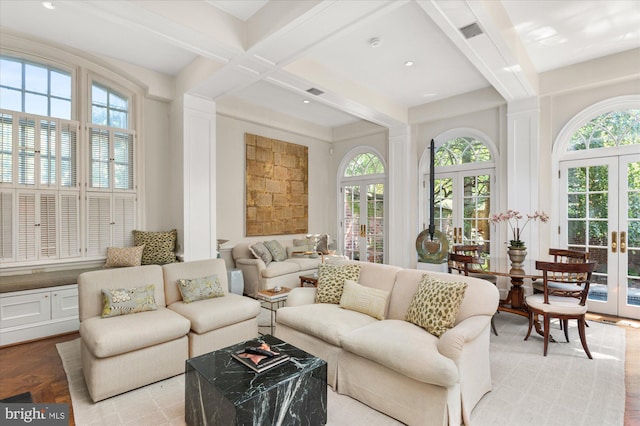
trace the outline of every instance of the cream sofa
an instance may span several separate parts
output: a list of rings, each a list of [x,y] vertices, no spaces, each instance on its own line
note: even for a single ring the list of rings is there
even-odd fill
[[[260,306],[258,301],[228,292],[226,268],[223,259],[207,260],[172,264],[163,266],[153,265],[103,270],[83,273],[78,278],[81,350],[83,372],[92,401],[98,401],[184,372],[185,359],[258,336],[257,320]],[[157,310],[105,318],[101,317],[103,305],[101,289],[130,288],[153,284]],[[225,294],[221,297],[183,304],[176,282],[178,278],[193,278],[211,275],[217,274]]]
[[[319,256],[315,258],[296,254],[292,239],[277,239],[287,251],[288,258],[284,261],[273,261],[266,265],[264,261],[255,257],[248,247],[255,242],[242,242],[232,248],[232,256],[237,269],[241,269],[243,273],[245,294],[253,296],[259,291],[273,288],[277,286],[295,287],[300,285],[299,275],[310,275],[317,271],[318,265],[323,261],[330,261],[335,256]]]
[[[314,303],[316,288],[307,287],[292,289],[285,307],[277,311],[275,336],[328,361],[328,382],[338,393],[348,395],[408,425],[450,425],[469,424],[471,412],[482,396],[491,389],[489,354],[489,339],[490,321],[497,308],[499,295],[495,285],[477,278],[398,268],[393,266],[353,261],[361,266],[359,281],[361,285],[389,291],[390,297],[384,321],[358,312],[341,308],[337,304]],[[455,326],[438,338],[419,327],[404,320],[408,308],[425,272],[445,281],[463,281],[469,283],[456,318]]]

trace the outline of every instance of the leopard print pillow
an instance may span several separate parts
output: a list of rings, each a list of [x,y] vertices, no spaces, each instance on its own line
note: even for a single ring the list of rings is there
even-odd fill
[[[320,264],[318,268],[319,269],[318,280],[318,284],[315,301],[317,303],[324,303],[339,304],[343,291],[344,285],[346,280],[358,281],[361,267],[356,264],[336,265]]]
[[[428,274],[424,274],[418,289],[413,298],[406,314],[405,320],[423,328],[432,335],[439,337],[454,326],[456,316],[463,299],[468,284],[461,282],[444,282],[433,278]]]
[[[132,230],[136,247],[144,244],[141,265],[157,264],[161,265],[169,263],[173,263],[177,261],[175,251],[177,236],[177,229],[165,232],[153,232]]]

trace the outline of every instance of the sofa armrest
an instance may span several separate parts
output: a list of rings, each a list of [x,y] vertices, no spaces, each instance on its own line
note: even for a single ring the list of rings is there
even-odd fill
[[[287,298],[286,305],[287,307],[292,306],[296,306],[312,304],[315,302],[316,288],[314,287],[296,287],[291,290]]]
[[[253,296],[260,290],[260,280],[262,276],[262,272],[266,267],[265,263],[260,259],[240,258],[235,260],[236,267],[241,270],[242,270],[244,282],[244,293]]]
[[[439,352],[443,355],[457,362],[462,352],[465,343],[469,342],[477,338],[486,327],[490,325],[491,316],[487,315],[478,315],[467,318],[443,334],[440,338],[437,345]]]

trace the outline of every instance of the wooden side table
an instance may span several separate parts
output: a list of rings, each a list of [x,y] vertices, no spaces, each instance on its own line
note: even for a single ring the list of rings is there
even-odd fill
[[[317,277],[313,276],[301,275],[300,277],[299,275],[300,281],[300,287],[302,287],[306,284],[310,284],[314,286],[315,287],[317,287],[318,279]]]

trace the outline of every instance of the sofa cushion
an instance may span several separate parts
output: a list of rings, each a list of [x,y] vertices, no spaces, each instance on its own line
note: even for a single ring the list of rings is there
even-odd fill
[[[138,313],[148,311],[156,310],[157,306],[154,293],[154,284],[144,286],[127,288],[107,289],[102,289],[103,307],[101,317],[104,318],[122,315]]]
[[[272,262],[268,268],[262,270],[262,276],[265,278],[271,278],[276,277],[287,274],[297,272],[301,269],[297,262],[290,262],[289,260],[281,262]]]
[[[457,383],[459,379],[457,368],[454,361],[440,354],[437,348],[439,339],[417,326],[402,320],[387,320],[383,321],[376,321],[368,325],[355,329],[342,337],[341,344],[344,350],[368,359],[406,376],[421,382],[449,387]]]
[[[317,258],[299,257],[295,257],[293,258],[289,258],[285,263],[293,263],[297,265],[300,271],[314,269],[318,268],[321,263],[321,259],[319,257]]]
[[[188,319],[191,323],[191,330],[199,334],[201,334],[250,319],[257,317],[260,311],[260,304],[257,300],[231,293],[228,293],[225,297],[202,300],[197,303],[192,303],[186,304],[182,302],[176,302],[168,306],[169,309],[179,314]]]
[[[302,333],[307,334],[320,339],[335,346],[339,346],[343,336],[358,328],[378,321],[367,315],[357,312],[340,308],[338,304],[320,304],[316,304],[285,307],[278,309],[276,317],[277,323],[285,325]]]
[[[445,282],[436,279],[427,274],[424,274],[418,289],[413,298],[406,315],[406,320],[423,328],[435,336],[439,337],[454,326],[457,313],[462,302],[468,284],[464,282]]]
[[[164,232],[154,232],[133,230],[134,242],[136,246],[144,245],[142,260],[142,265],[156,264],[161,265],[169,263],[173,263],[177,261],[175,251],[177,236],[177,230],[173,230]]]
[[[273,258],[270,252],[263,242],[257,242],[250,245],[249,249],[255,258],[260,259],[268,266],[272,262]]]
[[[340,307],[358,312],[363,313],[377,319],[382,320],[385,318],[385,313],[390,296],[390,292],[361,285],[354,281],[350,280],[346,280],[344,286],[342,295],[340,301]]]
[[[273,261],[279,262],[283,261],[287,259],[287,253],[283,246],[276,240],[271,240],[269,241],[265,241],[264,244],[271,254]]]
[[[225,295],[217,275],[215,274],[209,276],[191,279],[178,279],[178,286],[184,303],[188,303],[205,299],[216,297],[221,297]]]
[[[144,245],[133,247],[108,247],[106,260],[104,266],[105,268],[118,267],[125,267],[140,266],[141,264]]]
[[[127,315],[108,318],[92,317],[80,322],[80,335],[91,352],[98,358],[104,358],[125,353],[170,341],[184,336],[188,333],[190,326],[189,320],[166,308],[160,306],[157,310],[144,312],[133,315]]]
[[[318,283],[316,295],[316,303],[328,303],[339,304],[342,295],[344,283],[347,279],[358,281],[360,273],[360,265],[354,264],[335,265],[321,264],[318,267]]]

